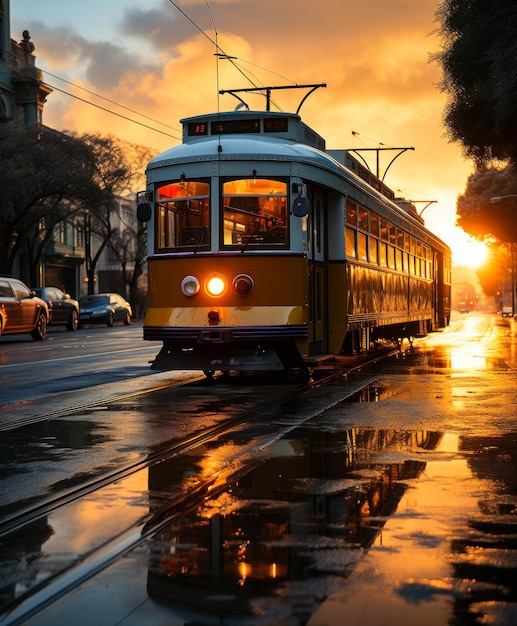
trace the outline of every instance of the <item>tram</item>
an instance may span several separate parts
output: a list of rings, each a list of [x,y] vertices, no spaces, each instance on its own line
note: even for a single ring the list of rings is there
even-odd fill
[[[303,122],[299,114],[238,109],[182,119],[183,143],[166,151],[148,162],[146,190],[137,196],[137,219],[148,223],[148,307],[143,326],[143,339],[163,343],[151,367],[158,370],[202,370],[210,377],[214,371],[262,371],[304,368],[325,358],[369,351],[382,339],[399,343],[444,327],[449,323],[451,290],[451,252],[445,243],[427,229],[411,202],[399,199],[348,150],[327,150],[323,138]]]

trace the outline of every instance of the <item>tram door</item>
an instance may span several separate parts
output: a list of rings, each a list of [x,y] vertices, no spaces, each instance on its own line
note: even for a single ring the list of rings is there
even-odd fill
[[[326,234],[327,218],[326,196],[317,190],[309,189],[308,194],[311,208],[308,217],[308,252],[309,274],[309,355],[325,354],[328,350],[327,321],[327,238]]]

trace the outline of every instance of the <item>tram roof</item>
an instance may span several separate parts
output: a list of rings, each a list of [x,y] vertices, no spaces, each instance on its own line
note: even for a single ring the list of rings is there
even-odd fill
[[[245,135],[212,136],[204,139],[182,144],[169,149],[152,159],[149,164],[150,169],[161,166],[185,161],[224,160],[250,160],[270,158],[274,160],[306,160],[324,167],[338,170],[343,168],[331,156],[311,146],[281,138],[261,135]]]

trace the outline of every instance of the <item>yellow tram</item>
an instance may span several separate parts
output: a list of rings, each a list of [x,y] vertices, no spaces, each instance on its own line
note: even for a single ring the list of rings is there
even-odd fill
[[[380,337],[399,342],[447,325],[450,317],[451,257],[448,246],[428,230],[410,202],[395,199],[393,192],[346,151],[326,151],[324,139],[301,121],[300,115],[238,110],[183,119],[183,143],[157,156],[147,166],[147,190],[139,195],[137,210],[139,219],[148,222],[148,310],[144,322],[143,339],[162,342],[162,348],[151,367],[155,369],[198,369],[206,372],[238,370],[278,370],[302,366],[317,356],[366,352]]]

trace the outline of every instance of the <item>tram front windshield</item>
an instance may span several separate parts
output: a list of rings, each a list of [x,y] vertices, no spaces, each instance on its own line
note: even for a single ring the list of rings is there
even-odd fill
[[[221,186],[219,233],[220,249],[280,249],[288,247],[288,213],[287,182],[270,179],[254,178],[225,180]],[[156,251],[197,251],[210,249],[211,241],[210,201],[211,197],[209,181],[178,180],[157,187]]]
[[[222,240],[224,248],[282,248],[288,246],[287,217],[287,182],[269,179],[253,178],[230,180],[223,183],[222,190],[222,205],[223,209],[222,222]]]
[[[159,187],[157,191],[157,236],[156,243],[158,250],[207,249],[210,244],[209,183],[201,181],[186,181],[180,180]]]

